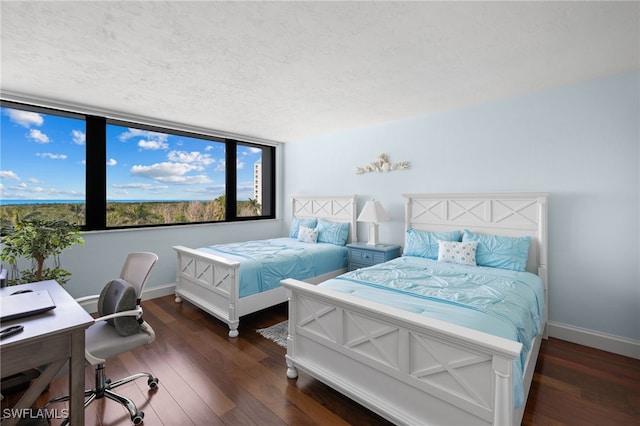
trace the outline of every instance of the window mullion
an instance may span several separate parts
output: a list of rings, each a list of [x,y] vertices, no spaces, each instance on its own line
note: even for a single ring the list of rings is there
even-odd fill
[[[226,216],[225,221],[233,221],[237,220],[237,190],[236,192],[237,184],[237,144],[235,140],[226,140],[225,155],[225,186]]]
[[[86,220],[88,229],[106,229],[106,210],[107,206],[106,197],[106,119],[102,117],[90,116],[86,116],[86,207]]]

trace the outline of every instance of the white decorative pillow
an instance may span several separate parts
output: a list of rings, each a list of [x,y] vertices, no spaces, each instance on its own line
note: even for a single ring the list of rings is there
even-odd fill
[[[311,228],[304,226],[299,226],[298,233],[298,241],[310,243],[317,243],[318,235],[318,228]]]
[[[470,242],[462,242],[442,241],[442,240],[438,242],[438,261],[476,266],[476,259],[477,243],[476,241]]]

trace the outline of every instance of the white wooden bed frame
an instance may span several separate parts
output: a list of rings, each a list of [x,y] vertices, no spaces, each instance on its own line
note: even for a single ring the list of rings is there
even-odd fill
[[[174,246],[177,256],[177,275],[175,292],[176,296],[175,300],[178,304],[184,299],[190,302],[229,325],[229,337],[238,337],[239,317],[287,301],[287,291],[280,286],[271,290],[239,298],[239,274],[240,262],[234,261],[202,251],[182,246]],[[336,196],[316,195],[294,195],[292,199],[292,218],[321,218],[339,222],[350,222],[348,242],[357,242],[356,211],[356,195],[340,195]],[[318,283],[346,272],[344,268],[306,280],[306,282]]]
[[[526,270],[539,274],[545,286],[545,304],[542,333],[535,338],[523,369],[525,401],[517,410],[513,407],[513,376],[513,360],[521,354],[521,343],[491,335],[290,279],[281,282],[290,292],[289,313],[289,330],[286,359],[288,377],[296,378],[300,369],[396,424],[419,425],[519,425],[522,419],[542,337],[546,338],[547,308],[547,193],[482,193],[478,194],[402,194],[406,201],[406,227],[435,231],[463,230],[511,236],[531,235],[532,241]]]

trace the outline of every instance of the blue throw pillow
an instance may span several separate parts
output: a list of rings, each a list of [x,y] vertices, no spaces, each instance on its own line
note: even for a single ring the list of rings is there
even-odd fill
[[[439,248],[438,241],[449,241],[460,242],[462,236],[460,231],[442,232],[435,232],[419,230],[411,228],[406,231],[404,255],[422,257],[437,260]]]
[[[529,250],[531,238],[529,236],[519,237],[512,237],[484,234],[474,233],[468,230],[464,230],[462,242],[474,241],[478,242],[476,257],[476,263],[480,266],[485,266],[517,271],[525,271]]]
[[[310,228],[316,228],[317,224],[317,218],[293,218],[290,228],[289,238],[298,238],[299,227],[304,226]]]
[[[349,230],[349,222],[340,223],[331,221],[324,219],[318,219],[318,242],[330,243],[341,246],[346,244]]]

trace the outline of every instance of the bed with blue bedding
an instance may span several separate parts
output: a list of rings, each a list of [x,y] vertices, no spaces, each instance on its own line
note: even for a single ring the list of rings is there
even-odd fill
[[[523,415],[541,340],[545,335],[547,311],[547,195],[543,193],[503,194],[407,194],[404,256],[384,263],[346,273],[314,286],[289,279],[282,283],[291,293],[289,307],[289,332],[286,358],[289,378],[295,378],[301,369],[396,424],[501,425],[519,425]]]
[[[331,243],[317,243],[302,242],[290,237],[279,238],[206,246],[198,250],[229,259],[240,263],[239,278],[239,298],[244,297],[274,289],[280,286],[280,281],[285,278],[304,280],[346,268],[348,249],[343,245],[338,245]]]
[[[356,218],[356,196],[297,195],[292,197],[291,216],[286,237],[212,245],[196,248],[173,246],[177,255],[176,302],[188,301],[229,325],[229,337],[238,336],[239,317],[287,301],[287,292],[279,283],[287,277],[308,282],[318,283],[347,271],[347,252],[346,243],[357,241]]]
[[[514,362],[514,376],[522,378],[524,364],[533,340],[541,331],[541,320],[544,313],[544,286],[541,279],[535,274],[501,269],[440,262],[432,259],[410,256],[405,256],[385,263],[347,273],[322,283],[321,287],[391,306],[406,311],[452,323],[521,343],[523,347],[521,354]],[[521,379],[514,382],[514,406],[519,407],[524,401],[524,392]]]

